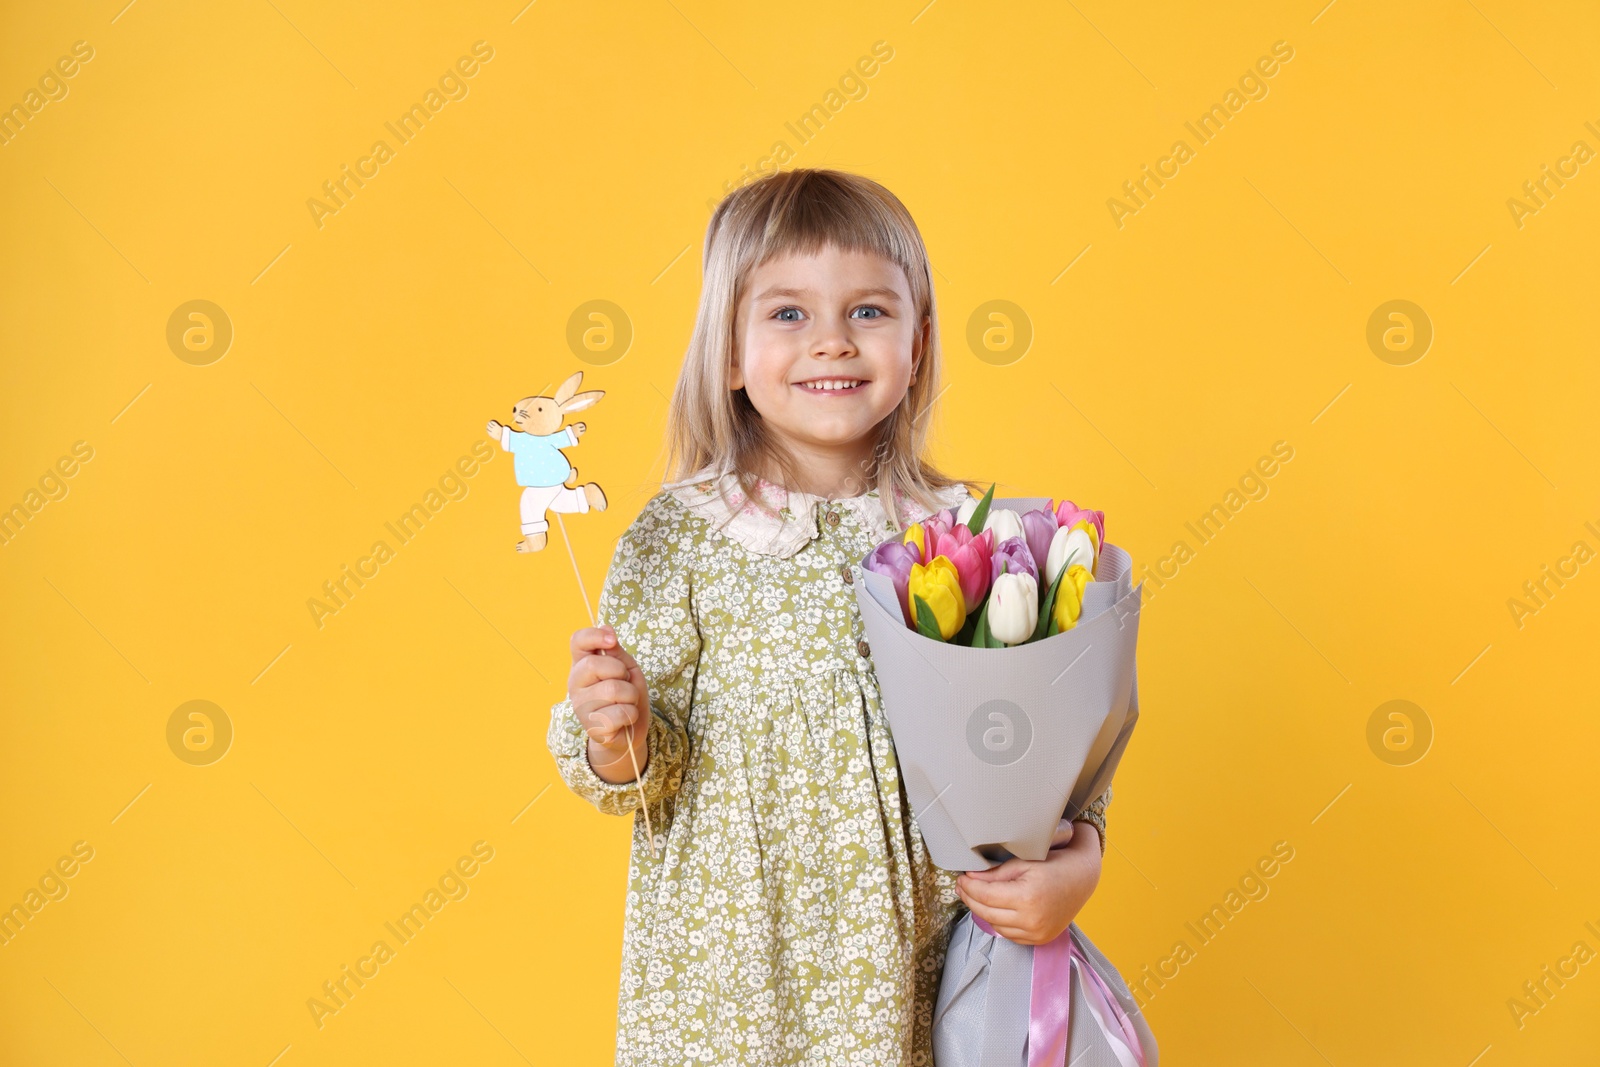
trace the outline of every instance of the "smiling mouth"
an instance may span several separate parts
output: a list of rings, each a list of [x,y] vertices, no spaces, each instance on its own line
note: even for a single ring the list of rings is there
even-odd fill
[[[843,395],[858,392],[867,384],[868,380],[849,378],[821,378],[795,383],[796,387],[810,393],[825,395]]]

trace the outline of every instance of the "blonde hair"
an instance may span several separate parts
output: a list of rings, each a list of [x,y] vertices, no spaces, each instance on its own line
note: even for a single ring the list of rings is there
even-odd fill
[[[735,344],[734,316],[754,268],[787,254],[811,255],[831,246],[847,252],[876,253],[901,267],[908,281],[918,330],[928,323],[928,338],[913,382],[899,405],[880,424],[869,465],[861,476],[862,490],[876,488],[889,519],[900,526],[904,521],[896,512],[897,494],[903,494],[933,511],[940,507],[935,492],[957,485],[979,491],[978,482],[946,476],[926,460],[927,417],[939,393],[940,339],[930,261],[917,226],[900,200],[876,181],[836,170],[801,168],[772,174],[730,193],[717,206],[708,225],[703,254],[703,283],[696,321],[670,405],[668,417],[668,476],[679,484],[707,469],[721,487],[723,475],[734,474],[743,497],[770,513],[771,507],[754,488],[758,463],[779,474],[787,487],[796,483],[794,460],[773,440],[744,390],[728,389]]]

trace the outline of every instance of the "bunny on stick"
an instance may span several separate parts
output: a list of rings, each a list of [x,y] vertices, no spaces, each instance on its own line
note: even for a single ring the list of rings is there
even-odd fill
[[[582,379],[582,371],[575,372],[560,384],[553,397],[540,396],[526,397],[513,406],[514,429],[491,419],[486,425],[488,435],[514,456],[515,477],[523,490],[520,508],[523,538],[517,545],[518,552],[538,552],[547,545],[547,512],[568,513],[605,510],[607,503],[603,490],[596,482],[568,485],[578,474],[561,449],[576,445],[587,427],[582,421],[565,426],[566,414],[593,406],[604,396],[604,390],[577,391]],[[630,681],[642,681],[637,662],[621,647],[597,647],[598,655],[620,661],[630,672]],[[635,724],[629,722],[624,732],[635,782],[642,778],[635,746]],[[568,550],[593,630],[595,618],[582,587],[582,576],[568,538]],[[647,805],[644,809],[646,829],[654,856],[655,842]],[[643,783],[638,786],[643,798]]]
[[[561,449],[577,445],[587,426],[582,421],[565,426],[566,415],[593,406],[605,395],[602,390],[576,392],[583,376],[580,370],[561,383],[553,397],[538,396],[524,398],[513,407],[513,427],[489,419],[486,429],[489,437],[499,442],[503,450],[513,453],[516,481],[523,489],[521,500],[521,541],[516,545],[519,552],[541,551],[547,543],[548,511],[563,513],[586,513],[592,509],[605,511],[607,500],[598,483],[575,484],[576,471]]]

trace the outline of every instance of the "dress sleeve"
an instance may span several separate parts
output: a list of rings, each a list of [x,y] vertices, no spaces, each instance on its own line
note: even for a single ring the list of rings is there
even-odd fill
[[[1084,821],[1094,825],[1099,833],[1102,856],[1107,843],[1106,834],[1106,809],[1112,798],[1112,786],[1108,785],[1104,792],[1089,803],[1081,814],[1073,821]]]
[[[646,801],[653,807],[679,790],[688,755],[687,721],[702,644],[691,600],[692,578],[690,534],[666,512],[667,505],[658,500],[647,507],[618,541],[600,596],[597,622],[613,625],[621,644],[638,661],[647,681],[652,713],[647,735],[649,756],[640,780],[614,784],[599,777],[588,762],[587,738],[568,697],[553,705],[546,742],[568,787],[607,814],[628,815],[640,808],[640,784]]]

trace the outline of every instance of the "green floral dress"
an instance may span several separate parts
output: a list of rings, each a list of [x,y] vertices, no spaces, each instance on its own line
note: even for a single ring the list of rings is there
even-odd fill
[[[652,858],[636,783],[608,784],[589,766],[585,736],[568,699],[554,705],[547,740],[565,783],[605,813],[635,816],[618,1000],[617,1065],[929,1064],[931,1018],[951,921],[963,910],[950,873],[932,864],[906,799],[853,588],[860,558],[895,532],[875,491],[832,501],[761,482],[757,491],[781,509],[781,522],[759,512],[726,480],[730,508],[703,474],[658,492],[619,540],[599,602],[599,620],[611,624],[644,670],[652,704],[648,762],[641,779],[659,850]],[[897,510],[907,524],[926,510],[903,498]],[[954,507],[969,495],[958,485],[942,501]]]

